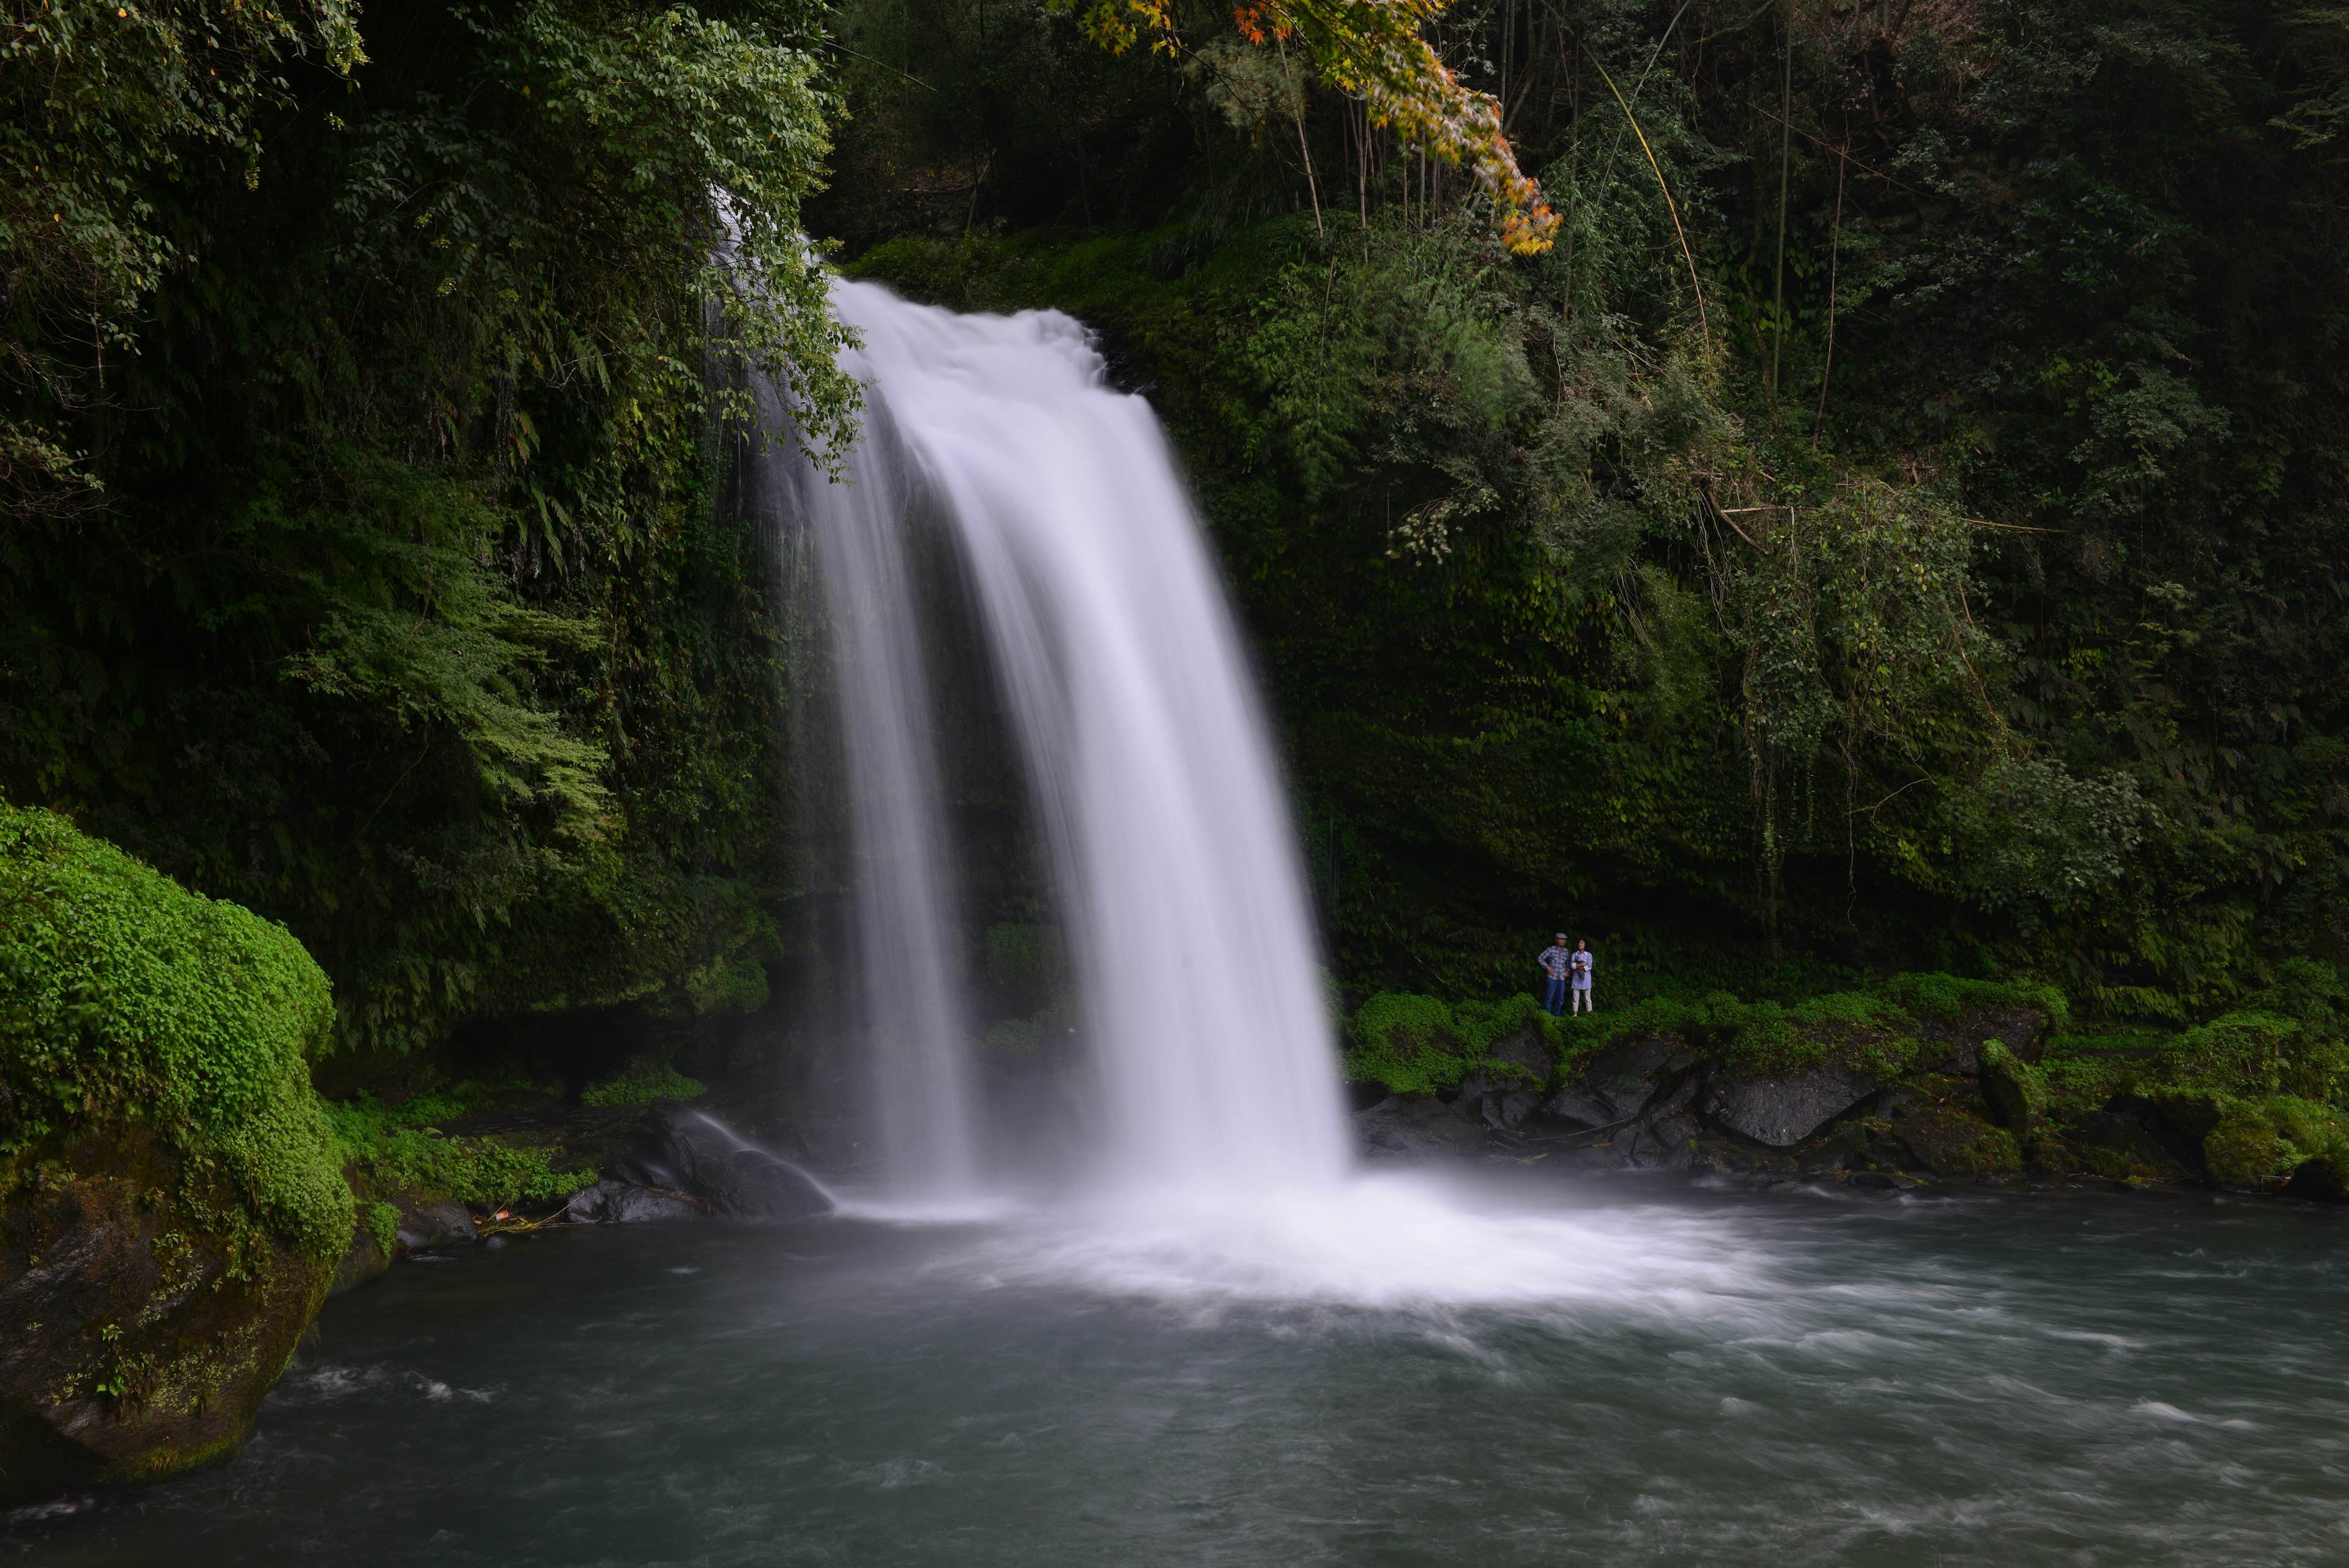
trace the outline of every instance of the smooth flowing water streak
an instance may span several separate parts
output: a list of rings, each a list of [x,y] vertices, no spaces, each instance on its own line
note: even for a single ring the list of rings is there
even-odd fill
[[[1091,1038],[1099,1101],[1096,1151],[1104,1172],[1122,1186],[1195,1190],[1334,1188],[1350,1158],[1304,883],[1249,667],[1188,495],[1156,420],[1143,400],[1112,390],[1083,327],[1058,312],[970,317],[907,303],[875,285],[839,283],[833,297],[863,342],[846,364],[866,384],[872,411],[851,484],[808,494],[827,591],[847,629],[842,699],[858,791],[883,802],[857,815],[861,865],[886,866],[893,848],[920,844],[933,883],[910,878],[859,895],[880,925],[867,939],[930,1039],[961,1027],[925,974],[944,905],[935,810],[911,797],[936,789],[936,771],[918,739],[930,718],[919,672],[916,600],[903,590],[905,502],[917,491],[957,543],[1038,801]],[[968,1117],[967,1077],[939,1080]],[[867,672],[852,689],[846,664]]]
[[[911,499],[887,430],[885,410],[876,410],[842,482],[832,482],[788,451],[769,453],[761,466],[802,525],[792,534],[813,548],[835,693],[854,849],[852,874],[857,960],[871,1035],[872,1095],[888,1179],[903,1194],[934,1194],[967,1189],[977,1176],[967,1017],[946,918],[956,903],[953,846],[943,818],[930,697],[904,533]]]

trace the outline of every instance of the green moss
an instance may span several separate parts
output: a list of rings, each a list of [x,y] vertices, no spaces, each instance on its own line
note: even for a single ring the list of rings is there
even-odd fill
[[[664,1058],[647,1055],[635,1058],[620,1073],[585,1087],[580,1096],[582,1105],[603,1107],[648,1105],[657,1099],[692,1099],[708,1093],[706,1085],[681,1073]]]
[[[1968,1012],[2029,1011],[2042,1014],[2054,1030],[2067,1028],[2071,1018],[2067,999],[2054,986],[2033,981],[2005,981],[1963,979],[1939,972],[1897,974],[1879,988],[1885,1000],[1912,1012],[1954,1025]]]
[[[397,1231],[400,1216],[397,1208],[388,1202],[377,1201],[368,1206],[364,1218],[366,1228],[378,1251],[388,1258],[393,1254],[397,1242]]]
[[[2241,1190],[2257,1190],[2268,1177],[2278,1174],[2283,1159],[2282,1145],[2273,1127],[2253,1110],[2243,1109],[2224,1116],[2204,1140],[2204,1158],[2213,1181],[2222,1188]]]
[[[1000,1021],[988,1028],[983,1037],[983,1044],[989,1050],[1010,1055],[1031,1055],[1040,1050],[1044,1024],[1040,1018],[1019,1018]]]
[[[2020,1060],[2002,1041],[1985,1040],[1980,1051],[1980,1080],[1982,1095],[1996,1122],[2012,1131],[2021,1132],[2045,1113],[2048,1098],[2047,1081],[2035,1067]]]
[[[2349,1168],[2349,1116],[2336,1107],[2291,1096],[2270,1096],[2259,1099],[2223,1102],[2219,1121],[2203,1140],[2204,1156],[2212,1180],[2221,1187],[2241,1190],[2258,1189],[2272,1178],[2291,1175],[2308,1165]]]
[[[1879,1079],[1901,1076],[1930,1051],[1917,1033],[1919,1011],[1954,1019],[1986,1011],[2033,1011],[2048,1019],[2063,1019],[2062,998],[2048,988],[1923,975],[1898,977],[1878,990],[1832,992],[1788,1005],[1771,999],[1748,1001],[1718,990],[1700,999],[1655,995],[1606,1013],[1548,1017],[1530,996],[1454,1002],[1416,993],[1383,992],[1368,1000],[1347,1024],[1349,1075],[1356,1080],[1382,1083],[1400,1091],[1422,1092],[1454,1086],[1503,1034],[1531,1027],[1564,1066],[1628,1040],[1660,1035],[1687,1044],[1713,1064],[1768,1076],[1797,1072],[1839,1052]]]
[[[2164,1085],[2237,1097],[2263,1097],[2282,1094],[2311,1100],[2330,1100],[2341,1092],[2349,1075],[2349,1045],[2330,1021],[2314,1022],[2249,1008],[2229,1013],[2186,1032],[2161,1054],[2151,1079]]]
[[[1465,1047],[1454,1027],[1451,1006],[1435,998],[1410,993],[1383,992],[1370,998],[1346,1024],[1350,1047],[1346,1057],[1348,1076],[1355,1081],[1381,1083],[1400,1093],[1426,1093],[1457,1086],[1470,1064]]]
[[[112,846],[83,835],[59,815],[0,805],[0,1084],[9,1113],[0,1130],[0,1189],[25,1179],[25,1160],[80,1129],[142,1122],[191,1157],[191,1176],[208,1168],[226,1177],[236,1204],[223,1218],[258,1224],[318,1258],[338,1257],[352,1235],[353,1208],[332,1129],[309,1082],[308,1064],[334,1024],[327,978],[290,933],[237,906],[192,894]]]
[[[598,1176],[593,1168],[555,1169],[556,1150],[537,1147],[513,1147],[492,1139],[453,1137],[415,1123],[420,1114],[439,1107],[413,1101],[396,1108],[387,1107],[370,1095],[330,1105],[333,1127],[347,1159],[369,1191],[401,1194],[423,1202],[452,1200],[476,1207],[492,1207],[523,1201],[552,1201],[593,1184]]]

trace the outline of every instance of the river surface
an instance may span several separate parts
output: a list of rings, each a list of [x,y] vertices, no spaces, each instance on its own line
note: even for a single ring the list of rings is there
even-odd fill
[[[783,1228],[713,1223],[581,1229],[395,1270],[326,1311],[321,1354],[279,1386],[241,1457],[211,1471],[0,1529],[0,1560],[54,1564],[722,1564],[982,1565],[1749,1563],[2231,1565],[2349,1563],[2349,1220],[2326,1211],[2154,1196],[1932,1199],[1720,1192],[1627,1178],[1577,1184],[1534,1171],[1460,1179],[1380,1179],[1342,1214],[1273,1213],[1205,1230],[1197,1214],[864,1216]]]

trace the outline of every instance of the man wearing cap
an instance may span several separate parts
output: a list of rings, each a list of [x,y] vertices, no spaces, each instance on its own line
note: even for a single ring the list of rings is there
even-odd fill
[[[1572,956],[1567,945],[1568,938],[1564,932],[1555,934],[1554,944],[1537,955],[1537,961],[1547,977],[1547,992],[1544,1004],[1547,1012],[1554,1016],[1563,1013],[1566,1008],[1568,985]]]

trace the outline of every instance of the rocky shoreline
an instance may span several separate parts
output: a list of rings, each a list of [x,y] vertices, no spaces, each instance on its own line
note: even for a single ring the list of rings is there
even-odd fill
[[[1661,1170],[1726,1176],[1759,1185],[1830,1182],[1878,1189],[2196,1185],[2334,1202],[2349,1198],[2337,1160],[2313,1158],[2284,1176],[2237,1180],[2211,1145],[2223,1116],[2212,1096],[2115,1094],[2097,1107],[2060,1122],[2045,1114],[2035,1074],[2050,1021],[2031,1010],[1967,1010],[1956,1023],[1919,1026],[1923,1049],[1889,1072],[1877,1036],[1857,1033],[1806,1066],[1774,1075],[1737,1066],[1671,1033],[1639,1033],[1563,1067],[1531,1025],[1498,1039],[1454,1090],[1403,1095],[1372,1083],[1354,1114],[1359,1143],[1367,1159],[1407,1162],[1452,1158],[1556,1158],[1562,1166],[1596,1170]]]

